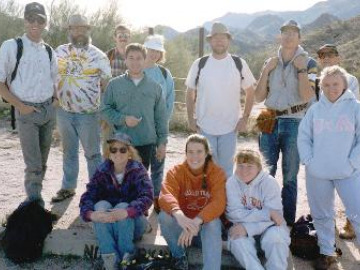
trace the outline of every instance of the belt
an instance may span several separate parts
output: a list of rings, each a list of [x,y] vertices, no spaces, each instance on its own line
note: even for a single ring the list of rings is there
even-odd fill
[[[53,101],[53,97],[52,97],[48,99],[43,102],[39,103],[37,103],[22,101],[22,103],[24,103],[26,105],[37,107],[45,106],[46,105],[50,105]]]
[[[308,104],[309,103],[303,103],[305,104],[296,105],[281,111],[277,110],[274,112],[276,112],[276,116],[280,116],[285,115],[294,114],[303,110],[307,108]]]

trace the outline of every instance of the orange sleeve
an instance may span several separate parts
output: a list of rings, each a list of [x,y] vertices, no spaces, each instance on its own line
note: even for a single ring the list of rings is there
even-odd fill
[[[172,169],[168,171],[164,180],[162,184],[161,191],[159,197],[159,205],[161,209],[169,214],[170,214],[175,210],[179,210],[180,208],[178,200],[180,192],[180,186],[178,181],[176,178],[177,172],[180,171],[175,169],[177,168],[172,168]]]
[[[202,210],[198,215],[205,223],[209,222],[215,219],[220,217],[225,210],[226,204],[226,194],[225,189],[226,177],[224,172],[217,167],[213,175],[209,175],[209,190],[211,195],[210,202]]]

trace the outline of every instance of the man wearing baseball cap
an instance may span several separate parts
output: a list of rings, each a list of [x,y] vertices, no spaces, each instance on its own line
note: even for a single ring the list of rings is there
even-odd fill
[[[301,38],[300,34],[301,28],[299,24],[293,20],[289,20],[280,27],[281,44],[277,55],[266,60],[263,66],[255,93],[256,99],[259,102],[265,101],[265,107],[273,113],[275,122],[273,130],[263,130],[260,134],[259,143],[261,151],[267,163],[271,175],[275,177],[280,151],[282,154],[282,173],[283,177],[282,200],[285,221],[290,227],[295,221],[297,197],[297,177],[300,161],[297,146],[297,137],[299,124],[305,113],[310,101],[314,96],[315,81],[317,72],[317,65],[315,60],[309,57],[307,52],[300,45]]]
[[[337,65],[340,65],[341,61],[341,57],[340,56],[337,48],[336,45],[332,44],[325,44],[319,48],[317,52],[319,65],[322,69],[326,67]],[[359,85],[358,81],[356,77],[348,73],[347,76],[348,87],[353,93],[358,100],[359,98]],[[340,236],[341,238],[341,233]]]
[[[74,195],[79,171],[79,142],[81,142],[86,159],[89,178],[91,178],[97,167],[101,163],[100,142],[99,109],[100,103],[101,85],[106,86],[108,78],[111,78],[111,68],[106,54],[92,44],[90,34],[91,27],[86,17],[80,14],[70,15],[68,22],[68,36],[70,43],[59,46],[56,50],[59,62],[58,93],[60,107],[57,112],[57,122],[63,145],[63,170],[64,174],[61,187],[56,196],[52,198],[52,202],[59,202]]]
[[[33,2],[25,5],[24,20],[25,33],[21,38],[11,39],[4,42],[1,47],[0,52],[0,95],[12,105],[16,108],[16,112],[17,128],[21,145],[25,166],[25,190],[28,201],[38,200],[42,206],[44,202],[41,195],[42,183],[46,170],[46,165],[51,143],[53,130],[55,123],[55,109],[53,104],[56,100],[55,86],[56,82],[57,64],[55,54],[51,47],[42,41],[42,34],[47,22],[47,18],[44,6],[37,2]]]

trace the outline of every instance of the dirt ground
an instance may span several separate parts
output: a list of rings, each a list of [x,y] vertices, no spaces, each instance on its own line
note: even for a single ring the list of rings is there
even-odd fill
[[[0,220],[4,220],[7,214],[11,213],[25,197],[23,182],[23,173],[24,167],[21,150],[18,138],[16,133],[12,133],[9,129],[9,123],[0,120]],[[50,205],[50,199],[61,186],[62,172],[62,152],[60,144],[56,141],[51,149],[48,162],[48,170],[43,185],[43,196],[46,204],[46,208],[62,216],[54,227],[63,229],[70,228],[80,228],[87,225],[80,221],[79,216],[78,204],[80,196],[83,192],[88,179],[86,169],[86,165],[82,149],[80,155],[80,169],[77,192],[76,196],[68,203],[61,207]],[[89,261],[81,258],[54,256],[47,256],[36,263],[17,266],[13,264],[4,258],[2,251],[0,251],[0,270],[11,269],[51,269],[55,270],[60,269],[91,269],[91,265]],[[354,246],[354,242],[338,240],[338,244],[341,248],[344,254],[338,265],[338,269],[342,269],[351,270],[360,269],[360,256],[358,251]],[[184,157],[184,143],[187,135],[179,134],[170,134],[167,152],[166,169],[181,161]],[[298,179],[298,216],[309,213],[304,180],[304,169],[301,167]],[[257,142],[256,138],[249,138],[239,137],[238,143],[238,147],[246,147],[257,148]],[[344,222],[344,214],[343,207],[338,197],[336,201],[337,217],[337,225],[341,227]],[[311,264],[300,259],[294,258],[294,269],[312,269]],[[282,178],[280,170],[277,176],[278,181]],[[198,267],[193,267],[193,269],[201,269]]]

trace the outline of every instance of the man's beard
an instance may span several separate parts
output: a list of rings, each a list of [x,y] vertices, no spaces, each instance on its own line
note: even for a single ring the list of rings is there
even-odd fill
[[[76,37],[73,36],[69,34],[68,38],[70,43],[75,47],[78,48],[83,48],[88,46],[91,42],[92,41],[90,36],[86,35],[80,35]]]

